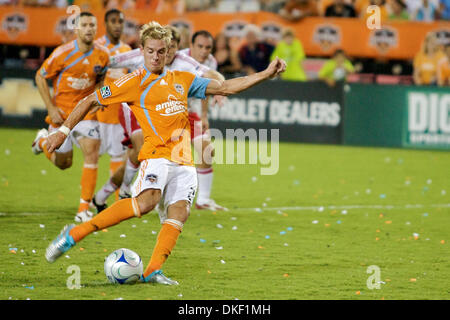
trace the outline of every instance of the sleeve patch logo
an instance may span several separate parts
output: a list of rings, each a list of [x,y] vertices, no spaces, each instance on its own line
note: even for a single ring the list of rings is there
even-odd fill
[[[104,86],[100,89],[100,93],[103,99],[105,99],[111,96],[111,94],[110,87],[108,86]]]
[[[184,94],[184,87],[180,84],[175,84],[174,87],[177,92],[182,95]]]

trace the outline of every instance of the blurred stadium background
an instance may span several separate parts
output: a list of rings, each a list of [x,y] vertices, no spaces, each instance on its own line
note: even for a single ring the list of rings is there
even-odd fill
[[[133,47],[137,46],[137,31],[140,25],[153,20],[178,26],[183,34],[182,47],[189,47],[189,37],[195,31],[206,28],[216,39],[214,54],[219,64],[219,70],[228,77],[247,74],[268,62],[274,51],[296,68],[275,84],[278,90],[266,90],[274,84],[265,84],[239,97],[231,99],[225,108],[211,112],[211,127],[224,128],[281,128],[281,140],[324,143],[448,149],[450,145],[450,129],[448,91],[449,80],[445,72],[450,66],[444,47],[450,40],[450,2],[445,0],[385,0],[243,0],[88,0],[1,0],[0,5],[0,126],[39,128],[44,124],[45,108],[34,82],[35,71],[56,46],[73,39],[73,32],[67,29],[67,20],[72,12],[66,12],[67,6],[76,5],[95,14],[99,20],[98,37],[104,34],[103,16],[105,11],[112,8],[119,8],[125,12],[126,21],[123,40]],[[382,28],[374,28],[374,14],[367,8],[376,4]],[[247,35],[252,32],[258,34],[257,40]]]

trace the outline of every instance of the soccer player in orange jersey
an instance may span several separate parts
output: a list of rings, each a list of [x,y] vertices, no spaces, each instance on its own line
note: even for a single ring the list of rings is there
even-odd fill
[[[174,247],[188,217],[197,187],[197,177],[192,157],[187,102],[188,97],[206,98],[206,95],[229,95],[238,93],[285,71],[286,63],[277,57],[264,71],[245,77],[231,79],[221,82],[196,76],[189,72],[171,71],[165,68],[168,47],[171,39],[169,30],[154,22],[143,26],[140,36],[140,42],[145,61],[144,67],[133,72],[96,91],[82,100],[64,123],[63,128],[48,138],[48,151],[53,151],[63,143],[67,136],[66,132],[71,131],[88,112],[100,104],[105,106],[122,101],[127,102],[141,125],[145,139],[139,155],[141,165],[138,177],[133,186],[133,197],[118,201],[97,215],[91,220],[77,226],[71,225],[65,226],[56,239],[48,245],[45,256],[48,262],[53,262],[68,250],[92,232],[112,226],[130,218],[139,217],[151,211],[162,200],[167,211],[167,219],[163,222],[150,260],[141,278],[141,282],[153,282],[175,286],[178,282],[168,278],[160,270]]]
[[[119,112],[119,118],[127,138],[122,142],[128,146],[128,158],[125,164],[117,170],[114,174],[94,195],[93,202],[99,213],[107,207],[106,201],[108,197],[120,187],[119,196],[121,198],[131,197],[130,185],[139,168],[138,154],[144,142],[142,131],[135,117],[125,102]],[[168,49],[166,61],[166,68],[173,71],[187,71],[201,77],[215,79],[221,81],[225,80],[222,75],[197,61],[193,58],[181,53],[178,49],[181,37],[180,32],[174,26],[168,25],[164,26],[171,32],[171,41]],[[127,56],[131,56],[132,63],[127,67],[135,69],[136,58],[132,50],[128,52],[111,57],[110,67],[109,71],[116,67],[115,59],[119,60],[122,66],[126,66]],[[193,122],[189,112],[189,116],[191,131],[191,141],[204,134],[201,126],[201,122]],[[203,144],[201,140],[200,143],[193,143],[196,148],[197,152],[201,152]],[[161,210],[161,206],[157,206],[156,210],[163,218],[165,213]],[[140,68],[144,65],[144,57],[141,54],[142,61]]]
[[[123,165],[126,152],[126,149],[121,142],[124,138],[124,131],[119,122],[119,111],[122,105],[118,103],[111,105],[107,108],[100,109],[97,113],[97,117],[99,124],[101,141],[100,155],[108,153],[110,157],[110,177]],[[124,23],[124,16],[122,12],[116,9],[111,9],[106,12],[104,17],[106,30],[106,34],[94,42],[106,47],[109,51],[110,57],[114,56],[118,54],[130,51],[131,47],[120,40],[123,31]],[[107,84],[116,80],[129,72],[127,68],[109,68],[105,77],[104,83]],[[118,171],[123,175],[123,170]],[[93,203],[96,204],[94,195]],[[110,183],[114,183],[112,178]],[[115,182],[120,184],[120,181]]]
[[[38,71],[35,78],[38,89],[48,111],[46,121],[49,125],[49,129],[40,129],[32,145],[32,151],[36,154],[44,152],[48,159],[60,169],[68,169],[72,164],[74,143],[80,147],[84,158],[84,162],[81,179],[81,193],[79,209],[74,221],[82,222],[91,218],[93,213],[89,211],[89,204],[95,191],[100,143],[100,137],[99,126],[95,114],[87,114],[58,149],[49,151],[47,144],[48,135],[65,128],[61,126],[81,99],[95,91],[96,84],[101,83],[109,62],[109,55],[106,48],[94,43],[94,39],[97,28],[97,22],[95,16],[88,12],[83,12],[76,18],[76,39],[55,49]],[[47,79],[53,80],[53,97],[51,94],[47,83]]]

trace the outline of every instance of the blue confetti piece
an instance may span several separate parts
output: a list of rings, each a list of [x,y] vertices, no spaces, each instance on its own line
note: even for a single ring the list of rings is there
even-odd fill
[[[386,198],[386,194],[380,194],[380,196],[378,196],[382,199],[385,199]]]
[[[270,239],[270,237],[271,236],[267,235],[266,234],[265,239]]]
[[[428,213],[424,213],[423,215],[424,217],[428,217],[429,214]]]
[[[292,231],[294,229],[292,227],[288,227],[287,229],[288,231]]]
[[[339,220],[335,223],[340,224],[343,222],[340,220]]]
[[[25,288],[27,289],[34,290],[34,286],[26,286]]]
[[[286,231],[282,231],[281,230],[280,235],[282,235],[286,234]]]
[[[200,239],[201,244],[202,243],[205,243],[207,241],[204,239]]]

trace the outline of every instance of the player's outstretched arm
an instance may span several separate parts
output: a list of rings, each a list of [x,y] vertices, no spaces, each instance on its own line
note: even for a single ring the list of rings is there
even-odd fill
[[[220,82],[226,81],[223,75],[217,71],[213,70],[214,69],[210,69],[203,73],[202,77],[216,80]]]
[[[56,107],[54,106],[47,81],[40,73],[39,70],[36,74],[35,79],[38,90],[43,100],[48,112],[48,114],[54,124],[59,125],[63,123],[62,111]]]
[[[281,73],[285,71],[286,67],[286,62],[278,57],[272,61],[266,69],[260,72],[244,77],[240,77],[228,80],[226,80],[221,83],[215,80],[211,80],[206,89],[206,95],[223,95],[225,96],[235,94],[245,90],[261,82],[274,77]]]
[[[60,128],[52,134],[49,135],[47,140],[48,152],[52,152],[61,146],[64,141],[68,135],[71,129],[83,119],[91,109],[95,107],[99,104],[94,92],[80,101]]]

